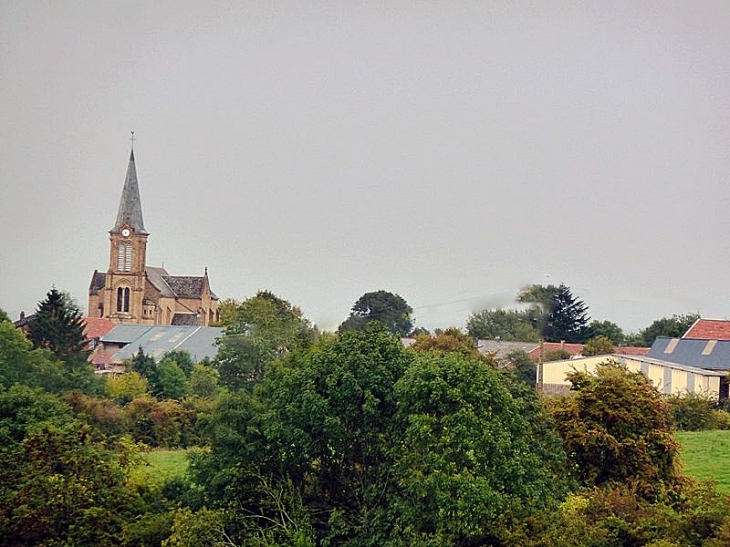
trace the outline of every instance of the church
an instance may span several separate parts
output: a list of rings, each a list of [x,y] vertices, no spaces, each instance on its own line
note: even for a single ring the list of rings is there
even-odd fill
[[[148,234],[144,227],[139,189],[133,148],[132,148],[115,224],[110,233],[110,256],[108,270],[104,272],[94,271],[89,288],[88,313],[89,318],[105,318],[120,324],[207,326],[219,320],[218,298],[210,288],[207,267],[203,276],[172,276],[163,267],[151,267],[146,264],[146,253]]]

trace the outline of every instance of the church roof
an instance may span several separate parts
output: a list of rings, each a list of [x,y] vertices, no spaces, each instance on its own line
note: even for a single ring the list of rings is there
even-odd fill
[[[164,278],[167,283],[179,298],[199,298],[202,294],[204,283],[204,277],[186,276],[165,276]]]
[[[97,294],[99,290],[103,289],[105,287],[106,279],[106,274],[102,272],[95,270],[90,284],[89,291],[90,294]]]
[[[147,279],[164,297],[191,298],[201,298],[205,284],[205,276],[172,276],[163,268],[146,266]],[[211,290],[211,297],[217,301],[217,296]]]
[[[133,150],[132,149],[130,156],[127,172],[119,207],[117,218],[112,232],[119,231],[126,222],[136,233],[148,234],[145,230],[143,222],[141,202],[138,183]]]
[[[171,325],[178,326],[200,326],[200,320],[199,316],[195,313],[175,313],[172,318]]]

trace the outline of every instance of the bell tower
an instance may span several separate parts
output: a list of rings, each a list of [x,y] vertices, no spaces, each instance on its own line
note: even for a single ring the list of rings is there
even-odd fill
[[[143,315],[143,304],[145,292],[146,268],[146,248],[148,234],[144,227],[139,189],[133,148],[132,148],[116,221],[110,232],[110,257],[103,297],[104,315],[116,323],[140,323]]]

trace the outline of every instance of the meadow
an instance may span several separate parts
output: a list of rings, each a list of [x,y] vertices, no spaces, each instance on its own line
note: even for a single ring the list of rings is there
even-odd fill
[[[710,431],[684,432],[676,432],[675,437],[680,444],[680,455],[684,470],[689,476],[701,481],[714,480],[718,491],[730,495],[730,430],[712,430]]]

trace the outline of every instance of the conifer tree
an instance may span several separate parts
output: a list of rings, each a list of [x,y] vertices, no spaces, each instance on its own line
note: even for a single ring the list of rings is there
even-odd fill
[[[53,287],[47,294],[45,299],[39,302],[35,319],[30,324],[29,336],[35,347],[42,347],[49,348],[55,354],[63,357],[83,352],[86,341],[83,318],[80,310],[68,294],[60,291]]]
[[[543,334],[547,341],[564,341],[572,343],[582,343],[586,341],[588,320],[587,307],[583,301],[573,296],[570,288],[565,285],[561,284],[551,302],[550,314],[547,316]]]

